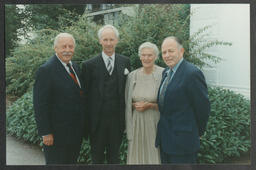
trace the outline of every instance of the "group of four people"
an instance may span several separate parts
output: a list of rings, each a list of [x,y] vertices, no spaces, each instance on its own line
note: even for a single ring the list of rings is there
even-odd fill
[[[131,72],[129,58],[115,53],[115,48],[119,39],[118,29],[111,25],[105,25],[98,32],[99,43],[102,47],[102,53],[82,63],[82,72],[71,60],[74,54],[76,42],[72,35],[67,33],[61,33],[56,36],[54,43],[54,49],[56,54],[38,69],[33,90],[33,100],[38,131],[43,140],[43,146],[46,164],[75,164],[78,158],[83,137],[89,137],[91,149],[92,163],[97,164],[105,163],[114,164],[119,164],[120,148],[124,132],[127,134],[128,144],[127,164],[149,164],[172,163],[196,163],[197,155],[200,144],[200,137],[205,131],[210,111],[210,105],[208,97],[207,86],[202,72],[195,66],[183,59],[184,49],[178,37],[171,36],[164,39],[161,47],[162,57],[168,67],[164,69],[155,64],[159,51],[155,44],[148,42],[141,44],[138,51],[142,67]]]

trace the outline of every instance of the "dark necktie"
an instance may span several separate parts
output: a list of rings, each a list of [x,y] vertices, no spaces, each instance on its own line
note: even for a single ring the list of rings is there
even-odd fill
[[[79,84],[77,80],[74,72],[69,62],[67,65],[69,69],[71,78],[75,81],[75,82],[79,87]]]
[[[111,65],[112,58],[110,57],[108,57],[107,69],[109,73],[110,76],[113,68],[112,67],[112,63]]]
[[[172,68],[169,73],[166,77],[162,85],[162,89],[160,89],[161,91],[160,90],[159,101],[160,107],[162,108],[164,103],[164,99],[167,87],[171,79],[171,77],[173,73]]]

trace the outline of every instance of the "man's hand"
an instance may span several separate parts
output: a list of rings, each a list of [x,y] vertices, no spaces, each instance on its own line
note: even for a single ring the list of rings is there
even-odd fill
[[[43,136],[43,144],[47,146],[49,146],[53,145],[54,139],[53,134],[48,134],[50,135]]]

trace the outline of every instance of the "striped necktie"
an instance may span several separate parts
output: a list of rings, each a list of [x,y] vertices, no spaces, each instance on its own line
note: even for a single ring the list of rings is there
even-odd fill
[[[111,75],[113,67],[112,66],[111,61],[112,63],[112,58],[110,57],[108,57],[107,69],[109,73],[109,75]]]

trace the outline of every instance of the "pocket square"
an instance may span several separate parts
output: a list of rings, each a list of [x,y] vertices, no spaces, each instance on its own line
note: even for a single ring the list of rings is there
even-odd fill
[[[124,75],[128,75],[129,74],[129,70],[126,68],[125,67],[124,74]]]

